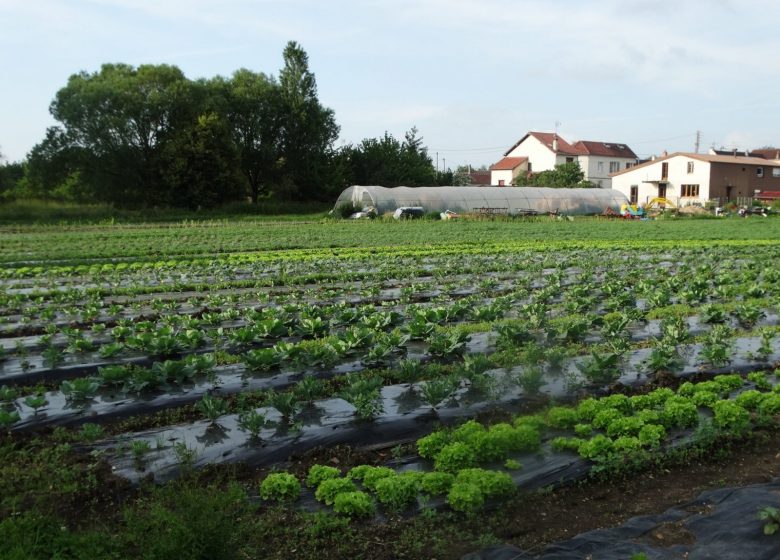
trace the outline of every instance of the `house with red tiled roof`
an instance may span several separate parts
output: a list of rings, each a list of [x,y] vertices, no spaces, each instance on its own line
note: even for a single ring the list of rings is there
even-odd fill
[[[557,134],[530,131],[504,153],[504,157],[491,167],[491,183],[495,185],[511,184],[513,179],[521,173],[531,173],[554,169],[557,164],[577,162],[582,169],[586,180],[604,188],[609,188],[611,184],[610,173],[625,169],[636,163],[638,157],[626,144],[591,141],[581,141],[571,144]]]
[[[747,155],[729,155],[676,152],[612,174],[612,188],[620,191],[627,196],[632,203],[641,205],[656,197],[667,198],[678,206],[699,205],[711,200],[720,206],[729,202],[741,203],[741,199],[756,198],[762,199],[771,197],[768,193],[780,190],[780,161]]]

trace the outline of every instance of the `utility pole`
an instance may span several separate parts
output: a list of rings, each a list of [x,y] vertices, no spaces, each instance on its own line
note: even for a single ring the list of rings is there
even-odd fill
[[[437,177],[439,172],[438,152],[437,150],[436,155],[436,169]]]
[[[446,172],[446,158],[443,158],[443,162],[442,167],[443,172]]]
[[[699,153],[701,134],[700,130],[697,130],[696,132],[695,149],[695,153]]]

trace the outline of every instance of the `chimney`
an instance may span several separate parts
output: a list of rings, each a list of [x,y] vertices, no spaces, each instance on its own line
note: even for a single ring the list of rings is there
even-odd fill
[[[778,160],[780,160],[780,150],[777,150],[775,155],[775,159]]]
[[[735,147],[733,150],[733,156],[736,157],[737,155],[737,150]]]
[[[559,151],[558,150],[558,142],[557,135],[554,135],[552,143],[552,150],[555,152]]]
[[[662,157],[667,157],[668,155],[667,149],[666,151],[665,149],[662,153]]]

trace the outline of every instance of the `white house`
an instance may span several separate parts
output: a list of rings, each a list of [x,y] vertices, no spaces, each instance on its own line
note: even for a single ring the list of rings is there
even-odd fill
[[[600,187],[607,188],[611,186],[610,174],[627,168],[636,163],[638,156],[625,144],[588,141],[581,141],[571,144],[555,133],[529,132],[505,153],[503,158],[491,167],[491,183],[495,185],[510,185],[513,179],[521,173],[530,173],[553,169],[555,165],[572,162],[578,162],[584,173],[585,179]]]
[[[722,204],[744,198],[751,198],[763,191],[780,189],[780,161],[758,157],[677,152],[612,174],[612,188],[620,191],[634,204],[642,205],[657,197],[666,198],[679,206],[704,203],[710,199]]]

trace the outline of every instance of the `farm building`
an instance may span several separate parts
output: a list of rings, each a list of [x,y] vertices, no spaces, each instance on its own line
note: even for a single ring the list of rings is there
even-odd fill
[[[421,207],[427,212],[441,212],[448,210],[459,213],[489,213],[515,215],[530,213],[541,213],[558,212],[569,215],[599,214],[609,208],[617,212],[627,201],[626,197],[618,191],[610,189],[592,188],[490,187],[445,186],[435,187],[401,187],[389,188],[378,186],[351,186],[343,191],[336,202],[336,207],[351,203],[360,208],[373,207],[380,214],[391,212],[400,207]]]
[[[716,201],[719,205],[754,197],[756,193],[780,190],[780,161],[751,156],[707,154],[676,152],[612,174],[612,187],[627,196],[633,204],[643,205],[655,197],[665,198],[677,205],[703,204],[710,200]]]

